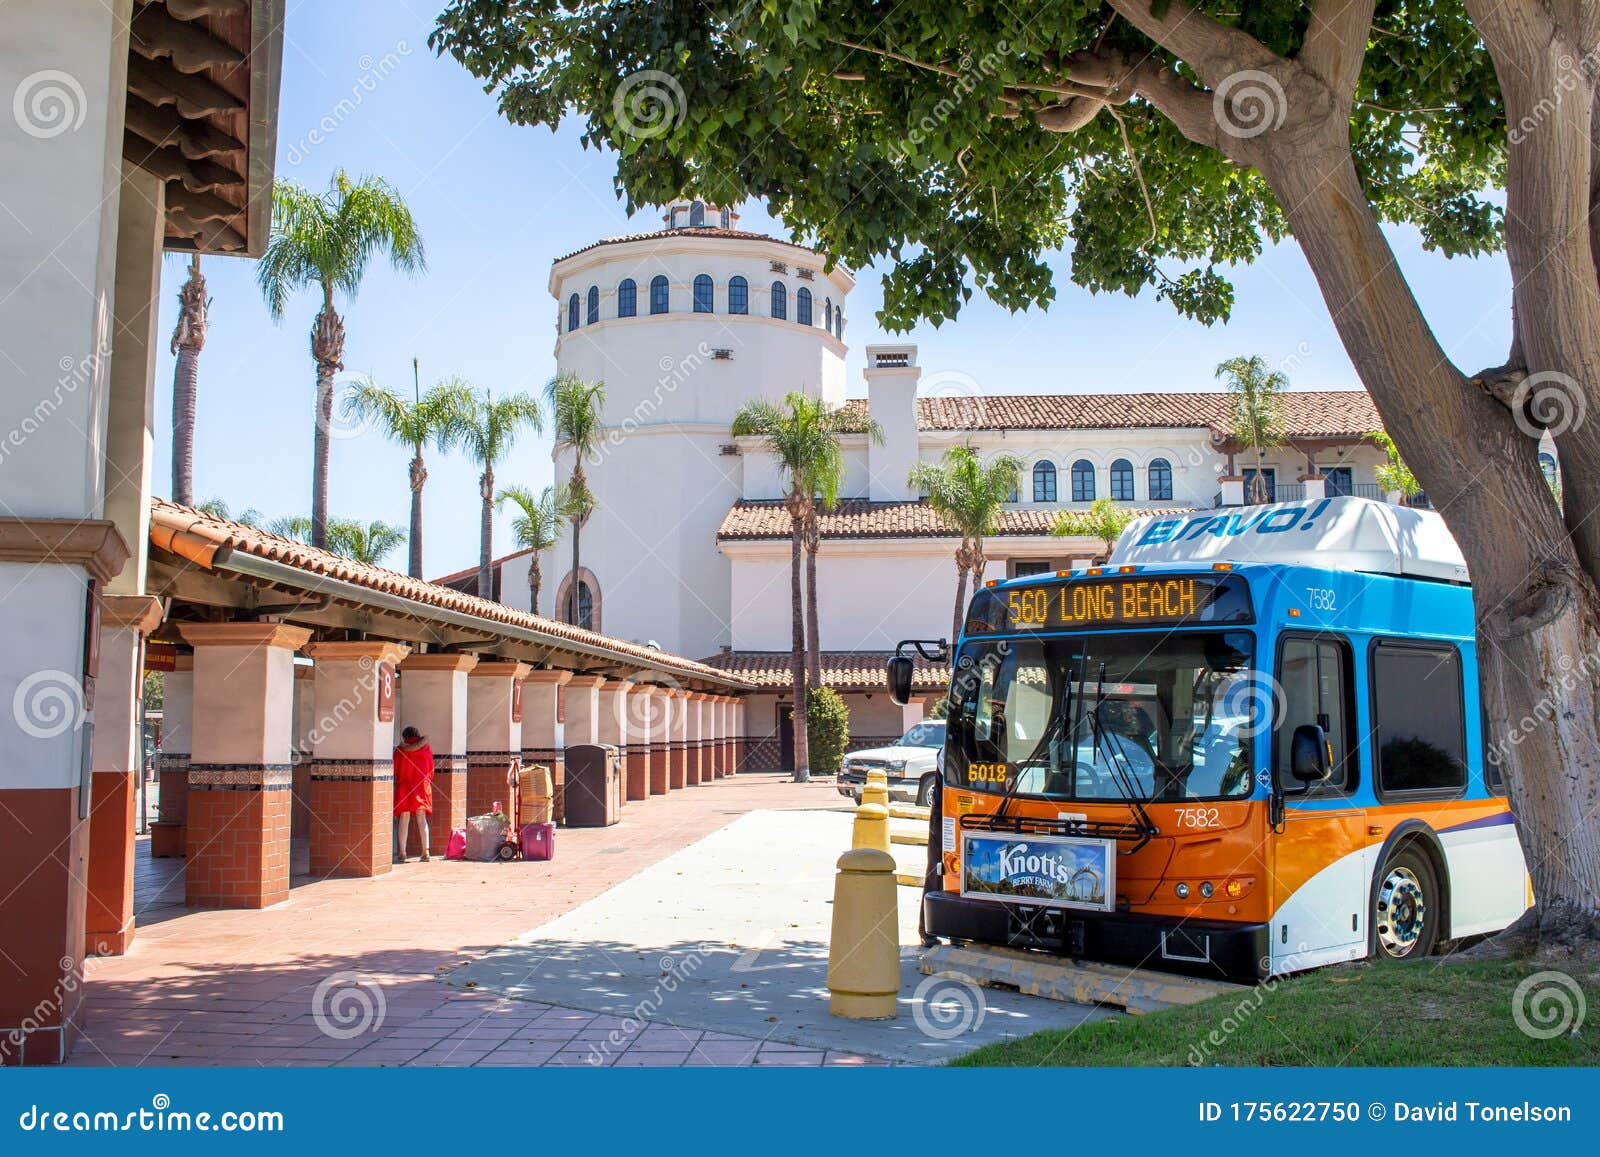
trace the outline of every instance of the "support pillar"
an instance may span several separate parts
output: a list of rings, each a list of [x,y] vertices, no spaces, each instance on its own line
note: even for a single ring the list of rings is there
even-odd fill
[[[292,716],[293,740],[292,745],[291,840],[309,839],[311,831],[311,778],[313,754],[312,735],[317,719],[315,676],[315,665],[308,663],[295,663]]]
[[[703,693],[689,692],[686,701],[686,781],[689,786],[699,786],[704,780],[704,771],[702,759],[704,747],[704,719],[702,710],[705,698]]]
[[[287,899],[290,875],[290,753],[294,652],[311,637],[307,629],[272,623],[181,623],[179,630],[194,650],[195,681],[193,747],[189,775],[186,904],[198,907],[261,908]]]
[[[522,748],[522,681],[529,669],[528,664],[486,656],[468,672],[467,735],[467,813],[469,817],[489,813],[497,800],[507,809],[510,805],[510,790],[506,776],[513,763],[520,760]]]
[[[572,678],[572,672],[564,670],[533,670],[524,678],[523,764],[543,764],[551,769],[553,819],[559,824],[564,818],[564,708],[565,686]]]
[[[160,600],[150,596],[106,596],[102,599],[95,723],[92,754],[93,766],[89,843],[85,955],[123,955],[134,936],[133,891],[137,788],[144,767],[139,711],[143,677],[143,640],[164,618]]]
[[[185,854],[188,777],[192,739],[193,695],[193,655],[184,651],[176,656],[174,670],[165,673],[163,680],[163,712],[161,746],[156,758],[159,793],[158,819],[151,824],[151,854],[153,858],[180,857]]]
[[[745,770],[748,758],[748,741],[746,729],[747,704],[745,699],[739,697],[734,704],[734,772],[738,773]]]
[[[687,718],[688,692],[681,689],[674,689],[669,694],[670,703],[669,724],[669,784],[672,789],[681,789],[687,786]]]
[[[315,663],[315,719],[310,734],[312,756],[309,776],[310,872],[320,878],[370,878],[390,872],[393,860],[393,764],[396,667],[410,649],[394,642],[365,641],[315,642],[305,649]]]
[[[597,690],[597,704],[596,723],[598,743],[619,748],[623,781],[619,804],[635,798],[629,789],[631,781],[631,737],[627,712],[627,699],[631,684],[622,680],[605,679]]]
[[[720,696],[708,694],[703,707],[706,719],[706,751],[704,759],[704,779],[714,781],[721,777],[720,758]]]
[[[432,653],[409,655],[401,661],[395,727],[397,732],[408,726],[417,728],[427,739],[434,756],[433,809],[429,819],[429,855],[444,856],[452,829],[465,828],[467,812],[469,672],[479,663],[476,654]]]
[[[600,676],[574,675],[562,689],[565,715],[563,730],[563,747],[598,743],[598,689],[606,680]]]
[[[722,752],[721,777],[725,778],[734,774],[735,766],[735,749],[733,724],[735,701],[731,696],[721,696],[719,708],[721,719],[721,740]]]
[[[663,685],[643,685],[647,688],[649,717],[650,722],[647,761],[647,775],[649,794],[654,796],[667,794],[670,788],[670,767],[671,689]]]
[[[624,724],[628,741],[626,760],[626,796],[629,801],[645,800],[651,796],[650,773],[650,753],[655,724],[652,712],[652,703],[657,688],[654,684],[634,682],[625,685],[624,708]]]

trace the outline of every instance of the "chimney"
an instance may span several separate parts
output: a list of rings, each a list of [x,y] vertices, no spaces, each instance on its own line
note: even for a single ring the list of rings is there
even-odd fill
[[[866,347],[867,366],[863,374],[867,382],[869,413],[882,429],[883,445],[869,444],[869,497],[875,501],[899,501],[916,499],[918,495],[907,485],[907,475],[918,457],[918,438],[916,393],[920,374],[915,343],[891,345],[870,345]]]

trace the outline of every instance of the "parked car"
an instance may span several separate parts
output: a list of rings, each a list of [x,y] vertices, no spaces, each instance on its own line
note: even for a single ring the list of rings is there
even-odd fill
[[[915,725],[891,746],[854,751],[845,755],[837,783],[838,792],[859,802],[868,770],[885,770],[891,799],[930,806],[938,783],[938,758],[945,742],[946,724],[944,720],[926,720]]]

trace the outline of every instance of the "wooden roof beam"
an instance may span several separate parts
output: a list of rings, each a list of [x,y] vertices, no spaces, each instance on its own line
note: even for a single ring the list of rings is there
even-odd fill
[[[244,110],[245,102],[204,77],[181,73],[164,61],[151,61],[134,55],[129,58],[128,79],[129,91],[149,103],[158,107],[174,106],[185,120],[200,120],[213,115]]]
[[[194,74],[212,68],[230,70],[243,66],[247,55],[211,35],[203,26],[174,18],[166,7],[151,4],[137,13],[130,26],[130,48],[137,55],[152,61],[166,58],[179,73]]]
[[[241,162],[246,150],[246,145],[203,121],[186,120],[174,109],[157,107],[129,93],[124,127],[153,146],[174,146],[189,160],[224,158]]]
[[[242,193],[245,179],[224,166],[205,160],[190,162],[178,149],[154,147],[133,134],[125,134],[123,152],[125,160],[156,175],[165,181],[181,182],[186,190],[193,193],[213,193],[222,189],[235,189]]]

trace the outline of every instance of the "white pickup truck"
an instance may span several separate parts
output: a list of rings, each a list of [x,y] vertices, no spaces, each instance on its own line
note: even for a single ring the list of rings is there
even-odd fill
[[[853,751],[845,755],[837,782],[838,793],[859,801],[868,770],[885,770],[891,799],[930,806],[938,783],[937,757],[945,742],[946,724],[944,720],[926,720],[913,726],[895,744],[885,747]]]

